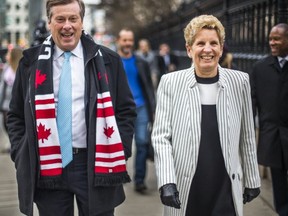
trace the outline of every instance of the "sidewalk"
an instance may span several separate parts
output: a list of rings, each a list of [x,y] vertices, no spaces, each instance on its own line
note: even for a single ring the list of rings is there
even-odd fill
[[[116,209],[115,216],[162,216],[162,208],[156,184],[155,172],[153,163],[149,162],[148,167],[148,176],[146,182],[149,188],[145,195],[140,195],[134,192],[133,184],[131,183],[125,185],[126,197],[126,201]],[[0,179],[0,216],[19,216],[23,215],[19,212],[18,208],[17,187],[15,177],[15,170],[8,154],[0,154],[0,172],[1,170]],[[263,180],[262,183],[261,193],[259,197],[244,207],[244,216],[276,216],[275,212],[272,210],[272,206],[271,183],[267,180]],[[132,159],[128,164],[128,168],[132,177]],[[35,210],[35,215],[38,216],[36,209]],[[77,215],[76,210],[74,215]]]
[[[125,184],[126,200],[123,204],[116,208],[115,216],[162,216],[162,208],[156,183],[156,178],[154,164],[149,161],[148,164],[148,173],[146,183],[148,187],[147,193],[144,195],[139,195],[138,193],[134,192],[133,183]],[[14,165],[10,159],[9,153],[0,153],[0,212],[0,216],[22,216],[18,209],[17,185],[15,178],[15,172]],[[244,205],[244,216],[277,216],[273,210],[271,183],[269,180],[262,180],[262,184],[261,193],[259,197],[248,204]],[[1,152],[4,142],[7,146],[7,137],[2,130],[2,126],[0,126],[0,152]],[[133,177],[133,159],[128,160],[128,168],[131,178]],[[35,216],[39,216],[35,207]],[[76,209],[74,215],[78,215]]]

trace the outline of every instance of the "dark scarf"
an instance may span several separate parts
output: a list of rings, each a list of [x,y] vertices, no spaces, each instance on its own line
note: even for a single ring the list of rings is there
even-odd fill
[[[53,81],[52,64],[53,58],[52,51],[54,43],[50,35],[43,43],[41,47],[40,54],[38,58],[35,81],[35,110],[38,141],[38,147],[40,159],[40,179],[39,186],[47,188],[56,188],[61,184],[62,164],[60,144],[57,130],[55,104],[53,88]],[[95,186],[110,186],[117,185],[131,181],[126,169],[126,162],[122,143],[114,114],[114,110],[110,94],[107,75],[102,54],[100,48],[92,60],[96,66],[97,79],[98,87],[96,117],[96,121],[95,160],[95,165],[94,169],[95,175]]]

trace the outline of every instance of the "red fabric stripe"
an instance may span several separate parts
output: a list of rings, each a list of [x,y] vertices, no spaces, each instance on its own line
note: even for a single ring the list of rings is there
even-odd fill
[[[55,111],[55,109],[47,109],[45,110],[36,110],[36,118],[39,119],[45,119],[52,118],[56,118]]]
[[[110,158],[104,158],[96,157],[96,161],[103,162],[117,162],[115,161],[125,160],[125,157],[123,156],[118,156],[120,157]]]
[[[110,102],[111,101],[111,97],[104,97],[106,98],[101,98],[103,99],[99,98],[97,99],[97,103],[101,103]]]
[[[114,112],[113,107],[109,107],[105,108],[97,108],[97,118],[99,117],[103,117],[101,118],[105,117],[114,116]]]
[[[42,177],[43,176],[54,176],[61,175],[62,173],[62,168],[56,168],[55,169],[41,170],[40,172]]]
[[[42,99],[44,100],[41,99],[35,100],[35,105],[50,104],[54,104],[54,98],[50,98],[52,99]]]
[[[56,163],[62,163],[62,160],[60,159],[52,159],[50,160],[40,161],[40,164],[43,165],[47,165],[48,163],[48,165]]]
[[[48,155],[53,154],[59,154],[61,153],[60,146],[51,146],[47,147],[41,147],[39,148],[39,152],[40,156]]]
[[[122,143],[118,143],[116,144],[106,145],[96,144],[96,148],[95,149],[96,153],[112,153],[120,151],[123,151],[123,147]]]
[[[94,168],[96,169],[94,170],[96,174],[99,173],[110,173],[125,172],[126,170],[126,165],[120,165],[112,168],[102,167],[98,166]],[[109,170],[112,170],[112,172],[109,172]]]

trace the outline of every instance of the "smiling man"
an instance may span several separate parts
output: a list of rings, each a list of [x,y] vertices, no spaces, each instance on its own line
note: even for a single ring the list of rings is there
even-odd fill
[[[130,178],[126,170],[126,161],[131,155],[131,147],[134,130],[134,121],[136,117],[135,104],[130,90],[121,59],[118,54],[102,46],[95,44],[91,37],[83,31],[83,20],[85,12],[85,6],[82,0],[48,0],[46,5],[48,25],[51,35],[40,45],[24,51],[24,56],[19,65],[13,89],[13,94],[8,115],[8,126],[11,145],[11,157],[15,164],[17,173],[19,204],[21,212],[29,216],[33,214],[33,201],[37,205],[40,216],[50,216],[54,215],[69,216],[74,216],[74,198],[76,198],[78,209],[80,216],[113,216],[115,207],[121,204],[125,199],[123,183],[129,182]]]
[[[258,157],[258,163],[271,168],[272,184],[273,187],[274,203],[276,211],[280,216],[288,216],[288,183],[287,179],[288,163],[288,83],[288,25],[284,23],[280,23],[272,28],[269,35],[269,43],[271,50],[271,55],[257,62],[254,66],[251,75],[252,97],[254,112],[255,116],[258,111],[259,121],[259,130]]]
[[[136,152],[135,161],[134,165],[135,169],[134,175],[135,191],[142,194],[148,189],[145,183],[146,173],[146,168],[148,155],[148,151],[150,143],[150,136],[149,125],[152,125],[154,116],[155,108],[155,98],[153,85],[151,75],[150,69],[148,63],[143,59],[138,56],[134,54],[134,35],[133,31],[127,28],[124,28],[119,31],[117,41],[117,51],[121,58],[124,66],[125,72],[127,76],[128,81],[134,100],[136,104],[136,109],[137,117],[135,123],[135,136]]]

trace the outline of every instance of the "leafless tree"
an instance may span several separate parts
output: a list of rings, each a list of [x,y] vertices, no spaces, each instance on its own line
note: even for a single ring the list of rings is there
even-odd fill
[[[171,12],[175,11],[183,0],[123,0],[102,0],[100,5],[97,7],[104,9],[106,13],[105,21],[106,25],[106,29],[113,34],[117,34],[117,33],[121,28],[126,27],[130,28],[136,32],[145,26],[150,24],[155,21],[160,21],[164,17]]]

